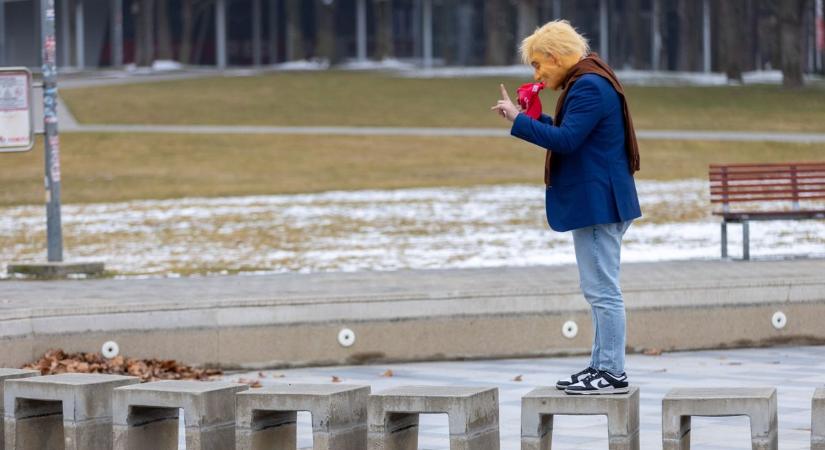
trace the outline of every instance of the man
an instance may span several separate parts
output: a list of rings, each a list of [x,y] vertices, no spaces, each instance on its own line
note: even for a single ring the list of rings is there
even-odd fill
[[[511,135],[546,149],[545,177],[546,191],[546,213],[550,227],[557,232],[572,231],[582,293],[591,307],[594,335],[590,365],[583,370],[557,382],[557,387],[569,394],[601,394],[624,393],[629,390],[625,368],[625,309],[619,281],[621,244],[623,236],[633,220],[641,216],[633,175],[639,168],[638,146],[622,86],[609,66],[589,50],[588,42],[566,21],[560,20],[547,23],[522,41],[521,58],[533,67],[535,80],[561,92],[553,118],[543,113],[537,121],[518,110],[501,84],[501,99],[491,109],[512,122]]]

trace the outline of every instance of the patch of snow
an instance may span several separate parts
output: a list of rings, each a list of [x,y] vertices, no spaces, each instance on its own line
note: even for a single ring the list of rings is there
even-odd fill
[[[179,62],[171,60],[157,60],[153,62],[151,67],[153,71],[171,71],[182,70],[185,66]]]
[[[310,71],[325,70],[329,68],[329,62],[323,60],[312,59],[314,60],[298,60],[275,64],[271,66],[274,69],[285,71]]]
[[[181,272],[211,273],[232,272],[306,272],[549,265],[575,262],[571,234],[550,232],[544,216],[544,186],[502,185],[464,188],[436,188],[324,192],[315,194],[152,200],[97,204],[63,205],[63,221],[66,258],[74,261],[103,260],[109,269],[125,275],[180,276]],[[637,185],[645,216],[628,230],[623,248],[623,261],[646,261],[719,258],[720,239],[719,220],[711,215],[706,180],[639,181]],[[772,221],[751,223],[751,254],[756,258],[794,256],[825,256],[825,221]],[[0,208],[0,261],[36,260],[44,258],[45,219],[41,205]],[[741,234],[737,225],[729,226],[730,255],[741,256]]]
[[[406,62],[393,58],[386,58],[380,61],[370,60],[361,60],[353,59],[336,66],[336,69],[347,70],[398,70],[400,71],[415,70],[416,66],[414,63]]]

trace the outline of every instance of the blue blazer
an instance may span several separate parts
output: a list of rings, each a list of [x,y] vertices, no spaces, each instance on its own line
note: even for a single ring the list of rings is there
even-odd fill
[[[625,147],[625,135],[623,109],[620,97],[609,81],[596,74],[586,74],[577,80],[569,90],[556,125],[551,117],[543,114],[538,121],[522,113],[516,117],[511,130],[511,135],[552,151],[551,170],[551,184],[546,191],[546,212],[549,225],[554,231],[565,231],[594,225],[627,221],[640,217],[641,213],[634,180],[630,172]]]

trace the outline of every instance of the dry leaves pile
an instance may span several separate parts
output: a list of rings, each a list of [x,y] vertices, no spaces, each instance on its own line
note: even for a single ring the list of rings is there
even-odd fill
[[[66,373],[95,373],[138,376],[142,382],[161,380],[209,380],[222,375],[222,371],[218,369],[206,369],[189,367],[174,360],[141,359],[125,358],[121,355],[111,359],[106,359],[99,353],[77,353],[67,354],[62,349],[50,350],[39,360],[24,366],[25,369],[39,370],[42,375],[48,375]]]

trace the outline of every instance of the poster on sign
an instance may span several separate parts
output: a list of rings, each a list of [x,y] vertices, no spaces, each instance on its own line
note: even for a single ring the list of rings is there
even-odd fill
[[[25,68],[0,68],[0,152],[7,152],[26,151],[32,149],[34,142],[34,126],[32,102],[32,79],[31,72]]]

